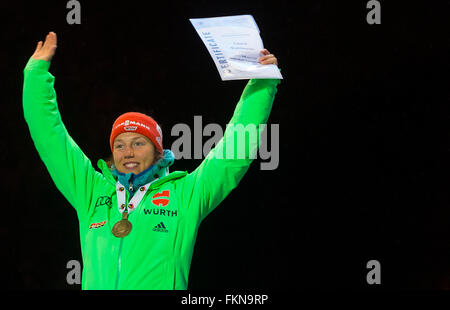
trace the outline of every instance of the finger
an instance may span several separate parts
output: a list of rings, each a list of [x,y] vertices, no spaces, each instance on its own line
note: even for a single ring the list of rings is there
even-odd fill
[[[272,54],[268,54],[270,55],[263,56],[258,59],[258,60],[260,63],[269,61],[270,59],[274,58],[276,59],[274,55]]]
[[[259,52],[264,55],[268,55],[271,53],[266,49],[264,49]]]
[[[55,32],[50,32],[52,41],[52,44],[53,42],[56,47],[57,44],[57,36]]]
[[[267,61],[259,62],[263,65],[272,64],[276,64],[278,63],[274,60],[268,60]]]
[[[277,65],[278,64],[277,59],[276,57],[271,57],[260,61],[261,64],[273,64]]]
[[[49,39],[50,34],[47,34],[47,36],[45,38],[43,45],[44,48],[48,45]]]
[[[274,57],[274,55],[272,54],[267,54],[269,55],[262,56],[258,59],[264,60]]]
[[[55,48],[57,43],[57,39],[56,34],[57,33],[51,32],[50,31],[46,37],[43,47],[46,48],[50,49],[51,48]]]
[[[42,47],[43,42],[41,41],[40,40],[37,44],[36,48],[35,49],[34,54],[38,52]]]

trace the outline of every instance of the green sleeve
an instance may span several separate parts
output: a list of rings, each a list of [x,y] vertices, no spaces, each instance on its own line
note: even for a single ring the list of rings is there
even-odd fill
[[[64,196],[76,210],[79,217],[87,215],[92,197],[92,193],[95,186],[102,177],[93,167],[89,160],[69,135],[61,119],[56,99],[56,93],[54,89],[54,76],[48,72],[50,62],[30,58],[24,70],[23,101],[24,116],[29,128],[31,137],[38,152],[56,186]]]
[[[259,138],[263,128],[259,124],[266,124],[271,110],[274,97],[277,91],[277,86],[281,81],[277,79],[252,79],[247,84],[236,107],[232,118],[228,125],[222,138],[195,170],[184,178],[182,194],[184,206],[194,218],[202,220],[237,186],[247,171],[254,158],[260,143]],[[256,135],[249,134],[246,140],[242,140],[243,127],[250,133],[256,131]]]

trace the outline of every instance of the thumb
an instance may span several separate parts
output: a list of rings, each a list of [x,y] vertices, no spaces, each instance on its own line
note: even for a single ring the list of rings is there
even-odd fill
[[[37,44],[36,48],[34,52],[35,53],[37,53],[41,48],[43,44],[42,40],[41,42],[40,40]]]

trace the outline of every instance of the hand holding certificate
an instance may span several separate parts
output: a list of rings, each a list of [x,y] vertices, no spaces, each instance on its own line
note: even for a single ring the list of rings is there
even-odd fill
[[[233,80],[257,78],[260,79],[268,79],[273,78],[282,79],[281,74],[276,64],[276,59],[265,50],[256,23],[251,15],[240,15],[236,16],[189,19],[208,50],[216,65],[222,80]]]

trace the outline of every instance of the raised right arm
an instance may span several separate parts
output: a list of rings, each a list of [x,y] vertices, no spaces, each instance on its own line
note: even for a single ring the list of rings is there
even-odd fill
[[[43,58],[34,58],[39,47],[41,51],[47,43],[39,42],[35,52],[28,62],[24,70],[23,101],[24,116],[29,128],[32,140],[41,158],[48,170],[56,186],[76,210],[79,216],[84,216],[89,213],[94,187],[104,180],[103,176],[95,170],[89,160],[69,135],[61,119],[56,99],[56,93],[54,89],[54,76],[49,71],[51,56],[48,61]]]

